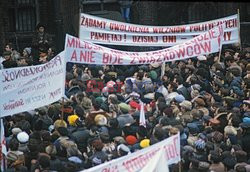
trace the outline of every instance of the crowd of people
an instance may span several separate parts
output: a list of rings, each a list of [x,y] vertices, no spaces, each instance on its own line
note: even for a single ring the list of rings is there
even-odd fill
[[[165,64],[165,74],[161,77],[161,64],[155,64],[132,66],[109,66],[74,64],[68,62],[66,70],[66,88],[65,93],[67,98],[43,107],[4,118],[6,143],[8,150],[6,158],[7,162],[7,171],[24,171],[38,172],[57,171],[72,172],[90,168],[111,160],[127,155],[159,142],[171,136],[179,133],[181,140],[181,162],[170,166],[170,171],[178,171],[181,165],[181,171],[196,172],[207,172],[211,171],[220,172],[228,171],[233,172],[250,172],[250,51],[249,47],[230,46],[230,49],[223,49],[221,55],[218,53],[203,55],[185,60],[170,62]],[[11,44],[6,45],[1,64],[4,69],[13,67],[35,65],[45,63],[55,56],[52,41],[46,33],[43,25],[38,25],[37,30],[32,42],[31,48],[25,48],[21,54],[13,49]],[[145,111],[146,127],[139,125],[140,111],[142,107]],[[140,106],[140,102],[144,102],[144,107]]]
[[[21,67],[35,65],[43,64],[47,62],[53,58],[56,54],[55,49],[52,38],[45,30],[45,25],[40,23],[36,26],[36,31],[34,34],[32,38],[32,42],[30,46],[23,49],[22,52],[18,52],[15,48],[15,46],[10,42],[5,45],[3,54],[0,57],[0,69],[12,68],[17,67]]]

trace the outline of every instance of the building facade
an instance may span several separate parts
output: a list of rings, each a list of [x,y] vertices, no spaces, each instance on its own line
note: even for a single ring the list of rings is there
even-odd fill
[[[5,44],[9,42],[12,42],[17,50],[21,53],[23,48],[31,46],[32,36],[38,23],[42,23],[46,25],[46,31],[52,35],[56,49],[59,51],[63,50],[65,34],[67,33],[78,37],[78,29],[79,13],[82,12],[102,17],[120,21],[124,21],[120,13],[120,7],[117,0],[2,0],[0,3],[0,55],[2,54]],[[250,43],[250,38],[248,28],[250,25],[250,3],[236,2],[177,2],[155,1],[150,1],[134,0],[131,9],[131,23],[146,25],[162,25],[160,26],[185,24],[206,21],[231,15],[236,14],[239,8],[240,13],[241,28],[240,26],[241,40],[241,44]]]

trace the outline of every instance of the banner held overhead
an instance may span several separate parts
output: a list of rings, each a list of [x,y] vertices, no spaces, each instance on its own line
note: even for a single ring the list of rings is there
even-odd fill
[[[239,37],[238,33],[239,27],[238,28],[239,22],[238,14],[214,20],[198,23],[185,25],[171,26],[154,26],[138,25],[120,22],[103,18],[81,13],[80,21],[79,26],[79,39],[95,43],[104,44],[118,45],[135,46],[161,46],[168,47],[176,45],[182,43],[223,23],[225,23],[225,30],[222,41],[223,44],[230,44],[239,42]]]
[[[130,52],[117,50],[108,48],[85,41],[81,40],[78,38],[68,35],[66,35],[65,46],[65,54],[66,62],[103,65],[135,65],[155,63],[161,63],[179,60],[182,60],[197,56],[202,54],[203,55],[219,52],[222,42],[224,31],[225,24],[213,28],[210,30],[180,44],[169,48],[162,49],[162,50],[143,52]]]

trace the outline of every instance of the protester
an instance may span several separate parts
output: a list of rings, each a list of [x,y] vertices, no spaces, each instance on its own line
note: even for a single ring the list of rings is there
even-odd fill
[[[66,67],[66,81],[65,85],[66,95],[64,102],[59,101],[41,108],[4,118],[5,133],[8,151],[6,158],[9,171],[24,168],[30,171],[65,171],[77,171],[90,168],[114,159],[125,156],[148,147],[180,132],[181,160],[182,171],[249,171],[250,161],[250,79],[249,52],[236,48],[230,47],[223,51],[219,62],[218,53],[195,57],[182,61],[167,62],[164,77],[160,77],[161,68],[159,64],[131,66],[105,66],[72,64],[68,63]],[[26,66],[36,64],[44,64],[53,58],[55,50],[51,46],[51,41],[46,33],[42,24],[37,26],[38,31],[33,38],[32,49],[24,48],[22,56],[18,61],[12,58],[11,51],[6,50],[3,54],[4,60],[2,64],[4,68],[11,68],[19,66]],[[145,113],[146,126],[140,126],[140,111],[142,107]],[[29,63],[27,59],[32,59],[31,55],[33,50],[39,52],[38,56],[33,56],[34,63]],[[179,168],[177,164],[170,166],[170,171],[174,171]],[[142,101],[145,106],[139,106]]]

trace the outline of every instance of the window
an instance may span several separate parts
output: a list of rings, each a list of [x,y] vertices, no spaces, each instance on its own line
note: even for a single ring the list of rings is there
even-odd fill
[[[36,20],[36,9],[35,0],[11,0],[11,6],[8,10],[9,24],[9,29],[7,29],[11,32],[28,32],[33,31],[35,30]]]

